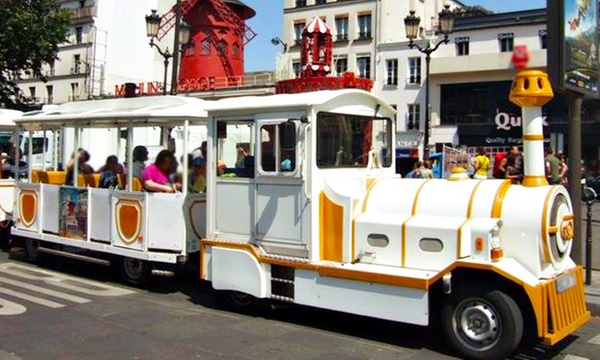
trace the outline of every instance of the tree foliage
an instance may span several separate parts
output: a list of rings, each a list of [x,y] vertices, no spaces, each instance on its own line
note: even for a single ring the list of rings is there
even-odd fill
[[[69,10],[62,9],[56,0],[0,0],[0,107],[13,108],[19,108],[26,99],[17,86],[17,82],[25,75],[38,77],[46,81],[42,73],[42,65],[50,63],[57,59],[58,45],[66,41],[68,29],[71,19],[71,14]]]
[[[456,18],[468,18],[484,16],[493,14],[493,12],[481,6],[476,5],[478,6],[468,6],[461,8],[456,8],[454,11]]]

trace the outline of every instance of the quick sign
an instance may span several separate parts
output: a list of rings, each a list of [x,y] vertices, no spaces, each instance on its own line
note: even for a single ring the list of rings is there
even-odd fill
[[[497,130],[511,131],[514,128],[522,127],[522,118],[518,116],[513,116],[507,113],[498,113],[495,118],[496,131]],[[543,126],[549,126],[546,115],[543,118]]]

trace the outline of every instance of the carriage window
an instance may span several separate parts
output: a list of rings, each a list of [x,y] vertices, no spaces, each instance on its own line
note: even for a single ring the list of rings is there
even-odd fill
[[[391,141],[392,124],[390,118],[375,118],[367,116],[361,116],[327,113],[319,113],[317,120],[317,165],[321,168],[367,167],[369,160],[369,152],[374,151],[374,161],[380,161],[382,166],[387,167],[391,166],[393,153]]]
[[[295,125],[292,123],[282,123],[276,124],[263,125],[260,132],[261,156],[260,162],[262,172],[273,174],[286,173],[291,173],[295,171],[296,165],[296,158],[295,141],[290,141],[291,138],[295,138]]]
[[[217,124],[217,159],[219,163],[220,178],[253,178],[255,170],[254,153],[254,126],[252,121],[243,121],[229,122],[219,121]]]

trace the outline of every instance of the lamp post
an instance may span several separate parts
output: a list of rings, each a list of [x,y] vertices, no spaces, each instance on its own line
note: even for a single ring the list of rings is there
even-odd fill
[[[275,46],[282,45],[283,48],[283,52],[286,53],[288,49],[288,44],[282,41],[279,37],[274,37],[276,38],[271,39],[271,44]]]
[[[439,14],[440,33],[444,34],[444,38],[432,46],[431,42],[428,42],[426,47],[422,47],[413,41],[418,37],[420,26],[420,18],[415,15],[415,11],[411,10],[409,14],[404,20],[407,38],[409,39],[409,46],[411,49],[415,48],[426,56],[426,68],[425,91],[425,122],[424,126],[423,153],[423,158],[428,161],[429,157],[430,113],[429,85],[430,69],[431,54],[437,50],[441,44],[445,44],[449,43],[449,35],[453,32],[454,22],[454,15],[450,9],[450,5],[445,5],[443,10]]]
[[[168,47],[163,50],[153,41],[157,37],[160,25],[161,17],[157,14],[157,10],[151,10],[151,14],[145,17],[146,23],[147,36],[150,38],[149,46],[155,47],[164,60],[163,95],[167,95],[167,85],[168,67],[170,59],[173,58],[176,53],[174,54],[169,51]],[[178,33],[178,41],[181,46],[181,51],[188,45],[190,36],[190,27],[185,22],[181,22]],[[171,92],[175,94],[172,88]]]

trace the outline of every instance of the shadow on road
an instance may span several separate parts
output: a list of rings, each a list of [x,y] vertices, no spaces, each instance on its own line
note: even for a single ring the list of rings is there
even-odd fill
[[[426,349],[434,352],[452,356],[441,337],[437,328],[433,326],[423,327],[399,323],[305,306],[268,302],[253,316],[327,332],[343,335],[410,349]],[[155,294],[170,294],[181,293],[193,304],[207,308],[228,311],[221,300],[220,293],[212,289],[209,282],[199,280],[197,268],[187,267],[172,277],[154,277],[150,284],[138,289]],[[65,274],[113,284],[119,281],[118,271],[112,268],[60,257],[48,256],[39,268],[60,272]],[[524,350],[512,359],[519,360],[534,360],[551,359],[559,354],[576,340],[577,336],[570,336],[555,347],[550,348],[540,344]],[[26,262],[22,249],[18,248],[9,249],[5,247],[2,251],[7,252],[12,260]]]

